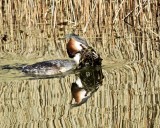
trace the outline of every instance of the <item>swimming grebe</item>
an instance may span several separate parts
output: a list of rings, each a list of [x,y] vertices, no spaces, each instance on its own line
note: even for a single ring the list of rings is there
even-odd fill
[[[71,34],[66,37],[70,39],[67,44],[67,52],[69,57],[74,59],[72,60],[67,59],[65,60],[56,59],[58,60],[52,60],[41,62],[36,63],[31,65],[23,66],[22,68],[22,72],[23,72],[34,75],[54,75],[59,73],[63,73],[72,69],[74,69],[79,66],[79,65],[81,58],[81,54],[80,52],[85,49],[87,49],[88,45],[86,41],[82,39],[78,36],[73,34]]]
[[[70,39],[69,40],[66,46],[67,52],[69,57],[73,59],[74,60],[62,60],[58,59],[56,60],[52,60],[41,62],[36,63],[31,65],[23,66],[22,68],[22,72],[23,72],[34,75],[53,75],[66,72],[72,69],[84,67],[85,65],[85,63],[89,63],[90,66],[92,62],[93,61],[97,63],[97,58],[99,61],[99,57],[97,53],[87,44],[86,40],[85,40],[81,38],[77,35],[73,34],[70,34],[65,37]]]

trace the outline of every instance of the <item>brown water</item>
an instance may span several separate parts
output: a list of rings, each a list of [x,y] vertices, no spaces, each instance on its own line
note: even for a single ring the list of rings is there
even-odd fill
[[[24,3],[20,1],[16,3],[4,0],[0,4],[3,8],[0,9],[0,72],[0,128],[9,127],[45,128],[62,127],[66,128],[70,127],[109,128],[115,127],[126,128],[138,127],[139,128],[153,127],[157,128],[160,127],[160,51],[160,30],[159,32],[160,20],[158,8],[159,6],[158,1],[149,3],[144,1],[144,5],[140,1],[122,3],[110,1],[104,3],[100,0],[94,7],[93,1],[87,3],[75,2],[76,5],[84,4],[83,8],[78,9],[71,5],[74,3],[61,2],[55,2],[54,16],[47,7],[50,4],[39,4],[35,2],[32,7],[32,1],[28,1]],[[68,58],[65,47],[66,42],[63,38],[65,34],[74,32],[83,36],[96,51],[99,52],[103,60],[102,70],[104,77],[102,84],[96,92],[89,98],[87,102],[77,107],[71,107],[70,102],[72,98],[71,93],[71,85],[78,77],[74,74],[69,74],[64,77],[60,77],[47,79],[39,79],[26,75],[19,70],[11,69],[2,69],[3,65],[16,66],[23,64],[30,64],[41,61],[55,59],[61,59]],[[75,14],[71,10],[75,9]],[[67,12],[63,10],[64,6]]]

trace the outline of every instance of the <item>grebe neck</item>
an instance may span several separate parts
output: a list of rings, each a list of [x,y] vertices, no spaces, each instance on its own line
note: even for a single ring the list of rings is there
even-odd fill
[[[79,65],[81,57],[81,55],[82,54],[78,53],[73,57],[75,58],[73,58],[77,65]]]

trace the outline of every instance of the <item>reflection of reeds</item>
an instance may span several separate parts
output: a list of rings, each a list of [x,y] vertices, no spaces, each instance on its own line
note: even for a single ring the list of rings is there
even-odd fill
[[[3,34],[7,33],[8,39],[12,40],[13,45],[16,41],[15,47],[8,47],[4,44],[4,49],[12,50],[14,51],[19,48],[31,49],[32,52],[35,52],[34,48],[29,47],[31,46],[40,48],[45,46],[44,39],[53,40],[48,43],[53,43],[54,46],[62,51],[64,51],[65,46],[60,39],[62,37],[66,34],[73,32],[78,33],[83,33],[88,39],[93,46],[98,47],[103,45],[103,48],[106,48],[107,54],[113,53],[115,50],[115,46],[120,45],[117,47],[124,47],[125,54],[130,52],[126,50],[131,44],[132,49],[143,49],[141,44],[138,42],[144,42],[146,36],[150,37],[151,40],[156,40],[158,43],[159,37],[159,28],[160,24],[159,13],[159,5],[158,1],[136,1],[131,0],[127,1],[123,0],[121,1],[115,0],[105,1],[101,0],[97,1],[93,0],[89,1],[81,0],[74,1],[70,0],[63,0],[56,1],[52,0],[48,1],[37,0],[33,1],[32,0],[20,1],[11,1],[3,0],[0,3],[0,17],[1,39],[3,36]],[[121,42],[115,40],[121,38],[126,38],[126,42]],[[40,43],[38,47],[35,43],[36,42]],[[133,59],[133,55],[127,55]],[[25,40],[23,43],[18,40]],[[157,46],[156,41],[153,45]],[[123,50],[117,49],[121,52]],[[2,47],[0,50],[2,51]]]

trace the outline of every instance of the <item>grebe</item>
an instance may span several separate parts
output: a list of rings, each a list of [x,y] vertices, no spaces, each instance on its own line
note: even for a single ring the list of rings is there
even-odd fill
[[[74,60],[65,59],[67,60],[62,60],[58,59],[56,60],[52,60],[41,62],[36,63],[31,65],[27,65],[22,67],[22,72],[24,72],[28,74],[39,75],[53,75],[66,72],[72,69],[74,69],[79,66],[80,63],[82,59],[81,56],[81,51],[88,48],[88,46],[87,42],[83,39],[82,39],[78,36],[74,34],[69,34],[71,35],[67,35],[66,38],[70,38],[70,39],[67,44],[67,52],[69,57],[73,59]]]
[[[70,34],[66,36],[67,40],[68,38],[69,40],[66,46],[67,52],[69,57],[73,59],[74,60],[62,60],[58,59],[56,60],[52,60],[41,62],[36,63],[31,65],[27,65],[22,67],[22,72],[24,72],[28,74],[39,75],[53,75],[66,72],[72,69],[81,68],[87,65],[91,66],[100,65],[102,60],[99,55],[99,54],[96,53],[93,48],[92,48],[87,44],[86,40],[81,38],[77,35],[73,34]]]

